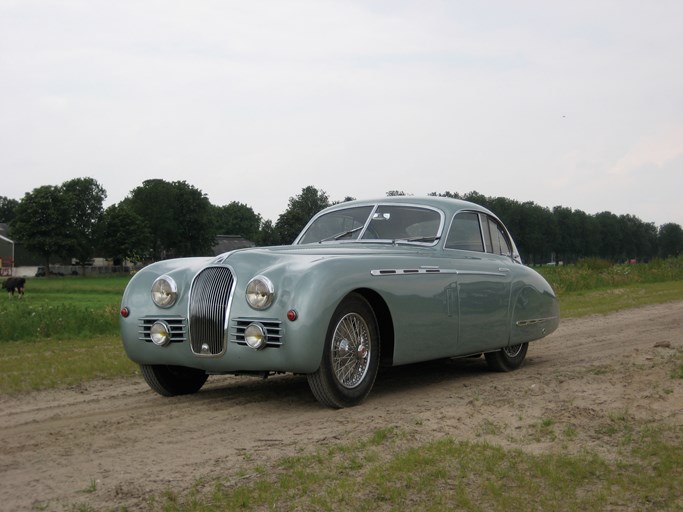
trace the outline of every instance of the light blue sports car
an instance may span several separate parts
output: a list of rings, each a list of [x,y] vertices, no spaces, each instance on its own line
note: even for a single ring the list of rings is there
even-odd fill
[[[483,354],[490,368],[499,371],[515,370],[523,363],[529,343],[553,332],[559,324],[559,305],[553,289],[538,273],[522,264],[513,240],[501,221],[491,212],[473,203],[446,198],[405,196],[342,203],[323,210],[310,221],[292,245],[238,250],[207,258],[184,258],[157,262],[144,268],[131,279],[122,298],[120,324],[123,344],[129,357],[138,364],[150,388],[165,396],[198,392],[210,374],[253,374],[263,376],[286,372],[306,375],[313,394],[322,404],[337,408],[355,405],[364,400],[372,389],[380,366],[402,365],[429,360]]]

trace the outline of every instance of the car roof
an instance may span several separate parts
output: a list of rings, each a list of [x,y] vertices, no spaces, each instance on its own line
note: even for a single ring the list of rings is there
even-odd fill
[[[447,217],[461,210],[473,210],[485,212],[495,216],[487,209],[475,203],[463,200],[437,196],[389,196],[387,197],[363,200],[356,200],[340,203],[325,209],[323,212],[332,210],[357,206],[361,206],[381,204],[405,204],[419,206],[424,206],[436,208],[441,210],[445,213]]]

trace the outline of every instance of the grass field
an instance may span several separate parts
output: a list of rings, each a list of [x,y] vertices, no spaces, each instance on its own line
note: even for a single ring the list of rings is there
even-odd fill
[[[543,510],[583,511],[620,510],[683,510],[683,428],[639,423],[625,413],[607,426],[595,425],[594,437],[614,447],[619,456],[611,459],[590,451],[567,451],[562,448],[571,445],[577,432],[555,428],[551,417],[538,427],[538,437],[546,438],[554,448],[540,454],[481,442],[459,441],[450,437],[424,443],[409,438],[410,433],[389,426],[360,434],[356,443],[323,445],[312,454],[281,458],[264,467],[256,465],[236,477],[197,481],[189,492],[168,492],[150,497],[145,509],[182,512],[224,510],[312,510],[329,511],[422,510],[426,511]],[[32,390],[70,386],[94,379],[105,379],[136,374],[138,368],[125,357],[117,332],[118,302],[128,278],[70,278],[31,279],[27,286],[28,294],[23,301],[0,300],[0,393],[21,393]],[[650,276],[645,265],[630,268],[555,267],[540,269],[558,290],[563,318],[573,317],[683,299],[683,278],[680,258],[672,263],[654,265]],[[683,353],[671,365],[670,379],[683,379]],[[74,510],[89,511],[88,505],[78,505]]]
[[[30,278],[26,287],[27,293],[23,299],[0,300],[0,393],[10,393],[75,385],[92,379],[117,377],[136,374],[138,368],[124,355],[118,332],[118,319],[120,298],[129,279],[127,276],[86,278],[70,277]]]

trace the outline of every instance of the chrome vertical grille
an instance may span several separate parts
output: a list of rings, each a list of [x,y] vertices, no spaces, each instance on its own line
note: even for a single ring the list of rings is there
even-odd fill
[[[227,319],[229,303],[234,282],[234,278],[230,269],[225,267],[210,267],[203,270],[195,277],[190,294],[189,319],[189,327],[191,348],[196,355],[213,356],[222,354],[225,350]]]

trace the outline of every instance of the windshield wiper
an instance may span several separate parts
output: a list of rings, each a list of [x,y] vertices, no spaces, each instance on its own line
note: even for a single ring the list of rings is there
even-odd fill
[[[413,242],[433,242],[438,240],[442,237],[438,236],[427,236],[425,237],[419,237],[407,238],[395,239],[394,238],[393,243],[397,243],[406,242],[408,243]]]
[[[332,240],[338,240],[344,237],[354,233],[362,229],[365,226],[358,226],[360,227],[353,228],[353,229],[342,232],[336,234],[325,238],[318,241],[318,243],[320,243]]]

